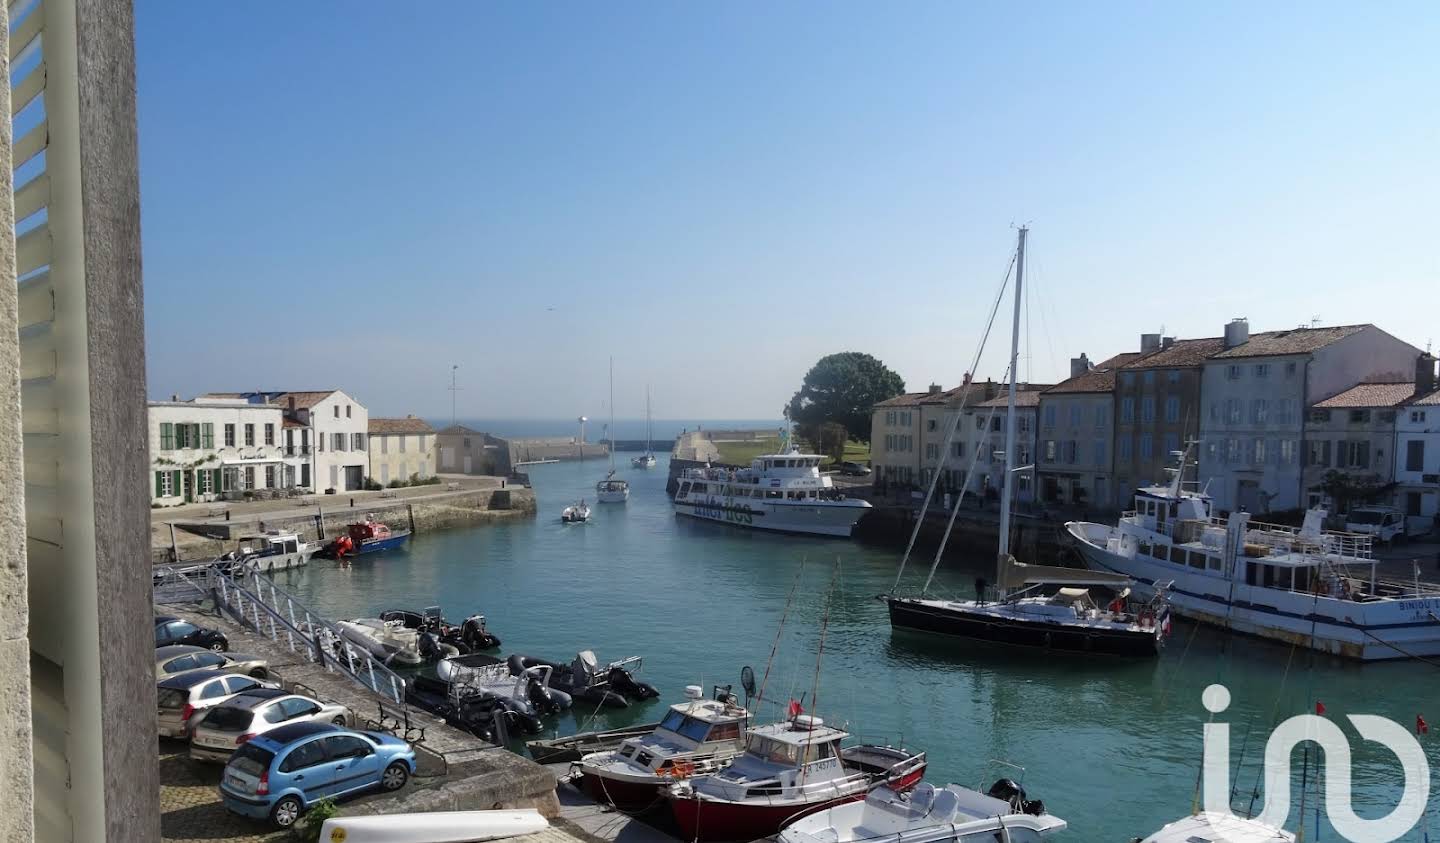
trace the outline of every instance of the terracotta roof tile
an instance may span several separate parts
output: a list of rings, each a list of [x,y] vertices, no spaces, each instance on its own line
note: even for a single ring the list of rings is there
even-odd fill
[[[483,435],[482,432],[471,429],[463,425],[456,424],[447,427],[437,432],[443,435]]]
[[[933,397],[931,393],[924,392],[922,393],[906,393],[877,403],[874,407],[917,406],[921,403],[923,399]]]
[[[1126,369],[1179,368],[1200,366],[1210,357],[1224,350],[1224,337],[1209,338],[1176,340],[1169,349],[1162,349],[1145,354],[1122,367]]]
[[[1094,366],[1090,371],[1068,379],[1044,391],[1045,394],[1078,393],[1104,393],[1113,391],[1115,384],[1115,373],[1117,368],[1124,366],[1141,356],[1140,352],[1126,352],[1112,357]]]
[[[1016,408],[1033,408],[1038,406],[1042,391],[1049,389],[1052,385],[1032,384],[1022,384],[1016,396]],[[989,400],[981,403],[977,406],[987,408],[991,407],[1008,408],[1008,391],[1002,390],[1000,394]]]
[[[1213,355],[1217,359],[1225,359],[1263,356],[1303,354],[1313,352],[1372,326],[1368,324],[1310,328],[1300,328],[1284,331],[1266,332],[1251,334],[1249,340],[1231,349]]]
[[[412,434],[435,433],[434,428],[424,420],[412,416],[404,418],[369,418],[368,423],[368,432],[372,435],[401,434]]]
[[[1316,409],[1393,407],[1405,403],[1414,395],[1415,387],[1413,381],[1399,383],[1361,383],[1313,405]]]

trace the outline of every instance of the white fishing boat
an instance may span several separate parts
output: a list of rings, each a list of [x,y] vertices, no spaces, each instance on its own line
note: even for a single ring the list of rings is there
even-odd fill
[[[609,471],[605,478],[596,484],[596,496],[599,503],[626,503],[629,497],[629,486],[627,481],[617,478],[614,462],[614,456],[616,441],[614,430],[613,367],[613,358],[610,360],[610,419],[607,428]]]
[[[588,521],[591,515],[591,510],[583,499],[575,504],[566,507],[561,514],[561,521],[567,523],[582,523]]]
[[[664,719],[651,733],[626,739],[617,749],[587,754],[579,762],[582,786],[593,799],[631,812],[639,811],[663,802],[661,787],[689,777],[714,772],[744,750],[749,713],[726,689],[719,689],[715,699],[704,699],[701,686],[691,685],[685,688],[687,701],[672,706]]]
[[[672,505],[676,514],[753,529],[849,538],[854,526],[872,506],[867,500],[848,497],[833,486],[832,478],[819,472],[821,455],[801,453],[791,437],[788,449],[782,453],[762,455],[754,459],[749,469],[693,468],[681,473]]]
[[[537,833],[549,827],[549,822],[534,809],[509,810],[432,812],[336,817],[326,819],[320,829],[319,840],[349,843],[473,843]]]
[[[385,621],[378,618],[357,618],[335,622],[335,627],[344,642],[363,648],[382,661],[407,665],[419,665],[423,660],[419,650],[418,630],[405,627],[403,620]]]
[[[1297,839],[1296,835],[1254,819],[1247,819],[1231,814],[1200,812],[1167,825],[1142,840],[1135,837],[1136,843],[1294,843]]]
[[[1184,487],[1189,449],[1180,455],[1171,484],[1137,489],[1134,510],[1123,513],[1115,525],[1070,521],[1065,528],[1088,565],[1095,570],[1122,574],[1135,580],[1137,592],[1153,592],[1157,583],[1168,585],[1168,599],[1177,614],[1202,623],[1364,661],[1440,656],[1440,589],[1419,581],[1395,582],[1379,579],[1370,536],[1322,529],[1326,510],[1310,509],[1299,528],[1253,521],[1249,513],[1232,513],[1228,519],[1214,516],[1210,499],[1202,490]]]
[[[923,781],[909,793],[882,786],[869,791],[864,800],[826,809],[790,823],[779,834],[778,843],[872,843],[881,839],[891,843],[993,843],[999,839],[1013,843],[1035,843],[1067,827],[1066,821],[1045,812],[1043,806],[1013,797],[1016,785],[1008,779],[1000,779],[987,794],[952,784],[939,788]]]
[[[632,458],[632,467],[640,469],[649,469],[655,467],[657,461],[654,455],[652,445],[653,434],[649,386],[647,386],[646,393],[646,450],[643,455]]]

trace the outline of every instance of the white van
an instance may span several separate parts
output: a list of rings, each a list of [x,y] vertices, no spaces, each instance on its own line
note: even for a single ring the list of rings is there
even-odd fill
[[[1346,517],[1345,530],[1349,532],[1372,535],[1377,541],[1390,542],[1397,538],[1408,538],[1406,518],[1398,509],[1380,506],[1366,506],[1351,509]]]

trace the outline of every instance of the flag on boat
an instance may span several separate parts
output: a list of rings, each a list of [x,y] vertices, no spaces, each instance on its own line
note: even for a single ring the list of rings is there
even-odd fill
[[[787,707],[787,716],[792,718],[801,714],[804,712],[803,705],[797,700],[791,699]]]
[[[1315,707],[1317,715],[1325,715],[1326,711],[1326,708],[1323,702],[1317,700]]]
[[[1418,714],[1416,716],[1416,734],[1428,734],[1428,724],[1425,720],[1422,715]]]

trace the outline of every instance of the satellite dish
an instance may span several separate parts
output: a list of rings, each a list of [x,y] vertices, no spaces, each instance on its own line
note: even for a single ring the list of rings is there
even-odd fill
[[[742,667],[741,678],[741,684],[746,696],[747,707],[750,699],[756,696],[756,689],[754,671],[749,665]]]

